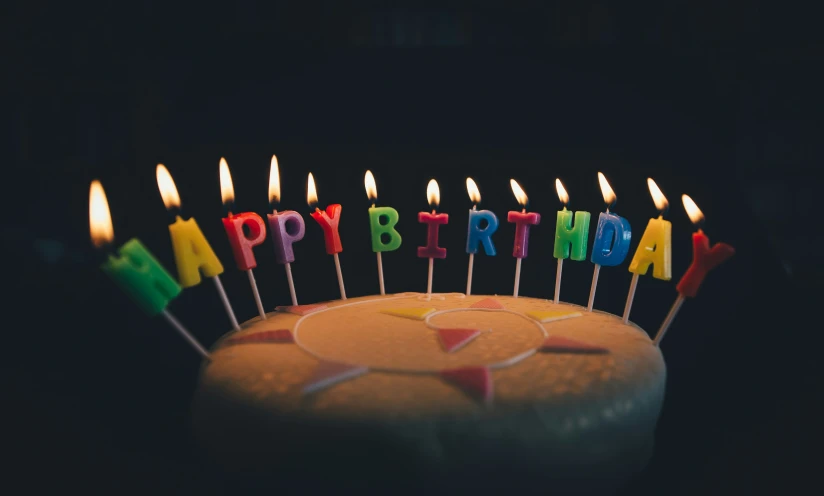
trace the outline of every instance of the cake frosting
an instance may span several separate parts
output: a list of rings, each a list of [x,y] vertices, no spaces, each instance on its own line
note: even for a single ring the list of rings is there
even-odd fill
[[[550,480],[565,479],[575,486],[619,481],[643,467],[651,451],[654,430],[663,402],[666,371],[662,355],[642,329],[615,316],[573,305],[526,297],[404,293],[288,307],[244,323],[240,331],[228,333],[212,347],[211,360],[204,363],[193,405],[193,423],[196,435],[211,459],[223,466],[248,473],[265,473],[275,467],[293,466],[295,476],[314,467],[383,467],[382,475],[398,470],[418,481],[464,473],[481,487],[485,478],[507,470]]]

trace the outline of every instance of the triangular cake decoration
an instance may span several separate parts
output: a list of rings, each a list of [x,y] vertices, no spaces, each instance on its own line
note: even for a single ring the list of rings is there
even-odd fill
[[[573,318],[582,316],[581,312],[573,311],[533,311],[527,312],[527,316],[542,323],[545,323]]]
[[[439,339],[445,351],[449,353],[459,350],[480,335],[480,331],[475,329],[455,328],[447,328],[445,329],[438,329],[437,332]]]
[[[447,369],[440,372],[443,379],[457,387],[470,396],[481,401],[486,404],[490,404],[493,398],[493,383],[490,371],[487,367],[465,367],[463,368]]]
[[[472,304],[469,308],[495,309],[506,309],[503,305],[496,300],[491,298],[486,298],[476,302]]]
[[[281,306],[276,307],[277,311],[285,312],[303,316],[328,308],[326,304],[307,304],[309,305]]]
[[[602,347],[593,345],[560,336],[549,336],[537,350],[547,353],[564,353],[587,354],[604,354],[609,353],[609,349]]]
[[[435,308],[421,308],[416,307],[412,308],[394,308],[384,309],[380,311],[382,313],[395,316],[417,320],[422,320],[429,314],[435,311]]]
[[[237,336],[230,338],[225,341],[225,345],[229,345],[253,343],[293,343],[294,341],[293,337],[289,329],[276,329],[248,334],[241,336]]]
[[[303,394],[310,394],[327,388],[338,383],[355,378],[368,372],[368,367],[325,361],[321,361],[316,367],[311,378],[305,383],[302,390]]]

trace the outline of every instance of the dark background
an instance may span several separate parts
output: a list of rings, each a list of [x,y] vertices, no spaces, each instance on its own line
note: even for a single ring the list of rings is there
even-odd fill
[[[807,481],[818,420],[811,409],[821,375],[814,356],[815,331],[797,317],[812,294],[800,290],[823,275],[815,258],[822,235],[806,218],[819,194],[815,167],[821,163],[821,47],[813,14],[741,1],[626,5],[617,1],[510,2],[484,8],[468,2],[272,2],[264,7],[242,2],[175,8],[160,2],[89,5],[28,2],[13,6],[6,31],[5,110],[7,216],[1,231],[10,262],[11,322],[7,350],[17,401],[6,406],[22,417],[8,425],[15,459],[30,485],[114,491],[224,492],[239,482],[205,468],[188,433],[188,407],[198,377],[198,357],[161,320],[144,317],[98,270],[88,242],[88,183],[98,177],[106,187],[119,244],[137,235],[168,268],[174,268],[165,212],[154,179],[154,165],[165,162],[176,180],[187,215],[194,215],[227,269],[222,279],[240,319],[253,317],[255,309],[245,276],[235,270],[219,218],[218,159],[225,155],[233,172],[238,209],[265,213],[269,157],[280,157],[284,207],[305,212],[305,176],[315,173],[321,204],[343,203],[341,259],[349,296],[377,293],[374,257],[369,248],[363,172],[374,171],[382,202],[400,210],[403,247],[384,256],[388,292],[425,290],[426,261],[414,256],[425,235],[414,215],[424,209],[427,180],[437,177],[450,223],[440,231],[449,258],[436,264],[435,291],[462,291],[465,285],[466,175],[476,178],[486,207],[502,218],[516,206],[507,182],[512,176],[521,182],[544,221],[533,230],[520,294],[551,299],[555,268],[551,253],[556,201],[554,177],[563,179],[575,208],[598,214],[603,208],[595,173],[605,172],[620,199],[614,210],[631,221],[636,241],[655,211],[644,180],[651,175],[671,200],[674,281],[641,278],[632,319],[654,333],[675,297],[675,283],[690,262],[690,226],[679,197],[688,192],[706,214],[708,236],[736,246],[737,256],[711,274],[697,300],[687,302],[662,346],[668,367],[667,397],[657,433],[656,457],[625,493],[690,494],[772,487],[788,490]],[[307,237],[297,245],[293,271],[302,303],[338,298],[332,259],[324,254],[320,229],[307,217]],[[177,298],[169,308],[208,346],[230,327],[209,281]],[[498,257],[476,257],[474,293],[511,292],[513,227],[503,222],[495,238]],[[258,251],[257,279],[266,307],[289,303],[285,279],[267,241]],[[602,269],[596,307],[620,314],[630,278],[625,265]],[[593,265],[566,262],[561,299],[585,305]]]

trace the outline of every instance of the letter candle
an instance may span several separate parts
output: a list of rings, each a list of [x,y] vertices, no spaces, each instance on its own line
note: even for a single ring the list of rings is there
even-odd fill
[[[439,204],[440,196],[438,184],[433,178],[428,182],[427,191],[427,198],[431,212],[419,212],[418,217],[418,222],[427,224],[427,242],[426,246],[418,247],[417,252],[418,257],[429,259],[428,279],[427,288],[427,297],[431,298],[432,290],[434,263],[435,258],[443,259],[446,258],[447,249],[438,246],[439,230],[440,226],[448,223],[448,214],[437,213],[437,208]]]
[[[574,228],[573,225],[573,212],[566,210],[569,203],[569,196],[560,180],[556,179],[556,188],[559,198],[563,205],[563,210],[557,212],[554,252],[554,257],[558,259],[557,266],[554,302],[559,303],[559,298],[563,261],[566,257],[578,261],[584,260],[586,256],[590,213],[585,211],[574,212]]]
[[[467,242],[466,250],[469,255],[469,263],[468,267],[466,295],[469,296],[471,293],[474,259],[474,254],[478,252],[480,244],[488,256],[496,256],[496,251],[491,239],[491,235],[497,230],[499,223],[497,218],[494,213],[488,210],[477,211],[477,206],[481,200],[481,196],[478,188],[473,179],[468,177],[466,180],[468,194],[473,204],[472,208],[469,212],[469,216]],[[486,227],[481,228],[481,222],[486,221]]]
[[[303,238],[305,234],[305,223],[302,217],[298,212],[290,210],[278,212],[277,208],[281,197],[279,171],[277,156],[273,155],[271,160],[268,193],[270,206],[273,213],[267,215],[274,247],[276,263],[284,265],[292,303],[293,306],[297,306],[298,302],[291,270],[291,263],[295,261],[293,244]]]
[[[307,202],[310,208],[315,210],[309,215],[323,228],[326,249],[327,253],[333,255],[339,284],[341,299],[346,300],[346,296],[343,278],[338,254],[342,251],[342,247],[338,230],[338,227],[340,219],[341,209],[341,204],[329,204],[324,212],[317,207],[318,199],[313,175],[309,172],[307,187]]]
[[[93,245],[100,251],[108,253],[100,268],[145,312],[151,316],[161,314],[172,327],[179,332],[188,343],[207,360],[211,357],[206,350],[194,337],[167,309],[169,302],[180,294],[182,288],[137,238],[132,238],[120,247],[116,256],[112,247],[114,236],[112,220],[105,192],[99,180],[93,180],[90,187],[89,206],[90,234]]]
[[[173,180],[167,168],[162,164],[158,164],[156,171],[157,182],[162,199],[167,209],[175,214],[175,222],[169,225],[169,229],[177,266],[179,281],[182,287],[186,288],[198,285],[201,281],[201,274],[212,279],[234,330],[239,331],[240,327],[219,277],[224,269],[193,217],[184,221],[179,214],[181,205],[179,193]]]
[[[606,206],[606,212],[600,213],[591,255],[591,260],[594,264],[593,278],[588,302],[587,311],[592,311],[601,266],[616,266],[623,262],[627,255],[631,239],[631,228],[629,222],[624,218],[609,212],[616,202],[617,197],[603,174],[598,172],[599,183]]]
[[[257,213],[247,212],[234,215],[232,211],[235,198],[232,178],[225,158],[221,158],[219,164],[219,174],[222,203],[227,212],[227,217],[222,219],[235,259],[238,269],[247,273],[260,317],[265,321],[267,317],[259,293],[252,269],[256,266],[256,261],[252,247],[260,245],[265,240],[266,232],[264,221]],[[244,225],[249,230],[249,236],[244,231]]]
[[[522,208],[521,212],[513,211],[509,211],[507,217],[508,222],[516,224],[515,237],[513,249],[513,255],[516,259],[516,263],[514,283],[513,297],[518,297],[520,280],[521,266],[521,260],[527,257],[528,253],[529,230],[531,225],[538,225],[540,222],[540,214],[533,212],[527,212],[528,198],[525,192],[514,179],[510,179],[511,188],[516,199]]]
[[[664,321],[658,331],[653,341],[654,345],[658,346],[672,323],[686,298],[694,298],[697,294],[699,288],[708,272],[734,255],[735,251],[733,247],[724,243],[717,243],[710,248],[710,243],[708,238],[704,233],[701,227],[704,219],[702,212],[691,198],[687,195],[682,195],[682,202],[691,220],[698,228],[693,235],[693,261],[679,282],[676,288],[679,294]]]
[[[375,180],[371,171],[367,170],[364,179],[365,187],[368,199],[372,202],[372,206],[368,209],[369,214],[372,244],[372,249],[376,253],[378,269],[379,286],[381,295],[385,295],[385,288],[381,253],[385,251],[392,251],[396,250],[401,246],[402,238],[394,226],[398,223],[399,217],[398,211],[390,207],[376,207],[377,197],[377,190]],[[384,244],[382,237],[385,233],[390,239]],[[380,219],[386,219],[383,224]]]
[[[657,185],[652,179],[648,177],[647,182],[654,203],[659,212],[659,218],[650,220],[647,227],[643,234],[629,267],[629,271],[633,273],[622,321],[628,323],[639,276],[647,273],[649,266],[653,264],[653,277],[663,280],[671,280],[671,223],[663,218],[668,209],[668,201]]]

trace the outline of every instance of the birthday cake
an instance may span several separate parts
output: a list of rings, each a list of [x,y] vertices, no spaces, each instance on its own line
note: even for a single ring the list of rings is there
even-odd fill
[[[569,304],[525,297],[405,293],[278,308],[264,320],[257,316],[217,341],[204,362],[193,404],[193,428],[210,460],[246,476],[271,474],[276,482],[293,477],[307,489],[317,485],[331,490],[350,480],[370,481],[372,489],[381,480],[406,487],[454,486],[466,490],[489,489],[504,481],[512,487],[529,480],[551,482],[545,490],[602,490],[615,486],[641,469],[650,457],[654,431],[664,397],[666,369],[661,353],[642,329],[613,315]]]

